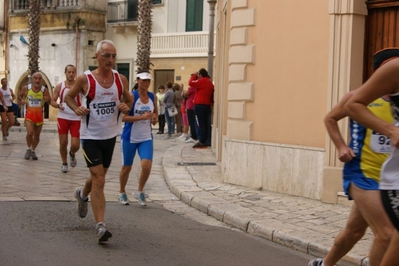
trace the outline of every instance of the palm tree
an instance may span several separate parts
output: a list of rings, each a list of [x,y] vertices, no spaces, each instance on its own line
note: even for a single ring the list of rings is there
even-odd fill
[[[137,56],[136,63],[139,70],[150,70],[151,37],[152,21],[151,12],[152,0],[138,0],[138,25],[137,48]]]
[[[35,72],[39,71],[39,45],[40,23],[40,0],[29,0],[28,24],[29,44],[28,56],[29,66],[29,75],[32,76]]]

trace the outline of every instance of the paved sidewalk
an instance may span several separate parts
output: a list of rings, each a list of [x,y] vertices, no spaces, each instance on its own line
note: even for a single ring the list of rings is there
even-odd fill
[[[269,240],[317,257],[323,257],[332,245],[335,236],[343,229],[351,207],[343,205],[326,204],[315,200],[247,188],[223,183],[220,168],[215,156],[210,148],[198,150],[192,149],[192,145],[174,139],[164,141],[162,135],[154,135],[155,141],[155,155],[154,160],[162,160],[162,167],[153,169],[146,190],[149,200],[170,206],[174,200],[180,199],[184,203],[207,214],[228,225]],[[9,142],[0,144],[0,158],[7,156],[7,165],[2,165],[0,170],[2,174],[0,180],[4,185],[0,186],[0,201],[49,200],[55,201],[74,200],[70,192],[77,186],[82,185],[82,180],[87,177],[88,171],[84,165],[82,156],[78,155],[78,166],[70,171],[67,175],[61,173],[59,169],[58,136],[56,132],[56,122],[45,122],[42,138],[37,150],[39,161],[43,167],[34,167],[38,162],[22,160],[25,150],[25,140],[20,137],[17,142],[13,140],[13,132],[25,132],[24,127],[13,127],[10,132]],[[343,260],[338,265],[368,265],[367,256],[373,237],[369,229],[365,236]],[[107,174],[107,181],[105,195],[107,201],[115,201],[119,189],[117,177],[120,169],[120,156],[119,152],[114,152],[113,162]],[[171,198],[169,193],[160,194],[162,183],[152,181],[158,179],[166,179],[167,185],[176,198]],[[126,190],[134,190],[137,186],[137,180],[131,183],[132,175],[137,175],[139,167],[134,167]],[[157,146],[162,148],[165,152],[161,155],[157,150]],[[21,163],[32,167],[21,168]],[[32,175],[39,176],[43,178],[32,179]],[[194,165],[184,165],[184,163],[194,163]],[[208,165],[204,163],[217,163],[214,165]],[[45,156],[43,150],[46,146]]]

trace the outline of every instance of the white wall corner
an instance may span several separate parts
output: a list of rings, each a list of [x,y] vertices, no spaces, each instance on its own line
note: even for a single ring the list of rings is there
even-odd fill
[[[253,122],[251,121],[236,120],[228,119],[227,124],[227,137],[232,139],[247,140],[251,140],[253,124]]]
[[[230,45],[245,45],[247,44],[248,36],[248,29],[247,27],[244,27],[240,28],[235,28],[231,30],[230,35]]]
[[[246,8],[248,5],[248,0],[232,0],[231,3],[232,8],[233,10],[239,8]]]
[[[244,119],[245,117],[245,102],[229,102],[228,105],[228,118],[239,119]]]
[[[238,9],[233,11],[231,15],[231,28],[238,27],[250,26],[254,26],[255,24],[255,9],[253,8],[249,8],[251,9]]]
[[[234,82],[245,81],[246,77],[246,64],[237,64],[233,65],[230,65],[229,68],[229,82]]]
[[[348,14],[367,15],[367,12],[368,13],[366,4],[364,0],[330,0],[329,3],[329,13],[330,15],[335,14],[341,14],[339,15]]]
[[[247,45],[245,46],[236,46],[230,47],[229,56],[229,62],[230,64],[235,63],[240,64],[238,63],[254,64],[254,60],[255,58],[254,54],[255,50],[255,45]]]
[[[230,83],[228,87],[228,100],[231,101],[253,101],[254,89],[254,83],[252,82],[241,82],[239,83]]]

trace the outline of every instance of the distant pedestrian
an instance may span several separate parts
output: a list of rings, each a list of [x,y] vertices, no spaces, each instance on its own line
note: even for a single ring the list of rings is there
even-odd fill
[[[165,122],[165,104],[163,101],[165,94],[165,87],[162,85],[160,85],[158,89],[158,93],[156,94],[158,101],[157,100],[158,106],[158,124],[159,128],[157,134],[164,134]]]
[[[197,136],[198,126],[196,120],[194,109],[194,101],[196,88],[192,87],[189,87],[187,91],[184,94],[186,99],[185,101],[187,117],[190,133],[190,138],[189,138],[184,142],[189,143],[193,143],[197,141]]]
[[[58,108],[57,123],[58,132],[59,136],[59,142],[60,146],[59,149],[62,163],[61,168],[61,172],[66,173],[68,172],[68,165],[67,161],[68,151],[68,131],[71,136],[71,143],[69,152],[70,160],[70,166],[75,167],[77,163],[75,154],[79,150],[80,146],[80,137],[79,139],[80,123],[81,117],[75,114],[75,112],[71,110],[65,102],[65,97],[68,92],[73,86],[75,84],[76,70],[75,66],[71,65],[67,65],[64,72],[66,80],[56,85],[54,89],[51,104],[54,108]],[[80,98],[78,95],[75,100],[80,107]],[[59,98],[59,103],[56,102]]]
[[[41,73],[37,72],[32,75],[32,83],[27,85],[23,86],[19,94],[19,103],[22,105],[26,105],[25,118],[25,124],[27,132],[26,139],[27,149],[24,157],[27,161],[31,158],[34,160],[39,160],[35,152],[36,148],[40,141],[40,137],[44,120],[43,113],[43,107],[45,102],[50,103],[51,99],[48,89],[42,85],[42,77]]]
[[[186,99],[184,95],[184,90],[182,93],[183,97],[181,107],[181,111],[183,128],[182,133],[178,138],[178,140],[182,141],[186,141],[189,137],[188,130],[189,132],[189,126],[187,117],[186,104]]]
[[[152,125],[155,125],[158,121],[157,98],[153,93],[148,91],[152,78],[151,74],[147,70],[138,71],[137,78],[138,89],[133,92],[133,105],[131,110],[128,114],[123,116],[123,122],[125,122],[121,139],[122,163],[122,168],[119,175],[120,183],[120,193],[118,197],[119,204],[128,205],[130,201],[127,196],[125,189],[132,167],[134,158],[137,151],[141,161],[141,169],[139,179],[138,192],[135,194],[140,206],[146,206],[146,197],[144,193],[144,188],[151,172],[153,156],[153,144]]]
[[[7,137],[9,136],[9,130],[15,123],[13,108],[13,102],[15,98],[15,95],[13,91],[9,86],[8,88],[8,83],[6,78],[2,78],[1,80],[0,97],[0,114],[1,118],[2,126],[3,141],[7,141]]]
[[[165,112],[165,116],[168,127],[168,133],[165,139],[169,139],[171,138],[173,133],[174,133],[174,129],[175,121],[174,116],[171,116],[169,113],[168,108],[172,107],[176,108],[174,103],[174,99],[175,95],[172,87],[173,85],[173,83],[169,81],[169,82],[166,83],[167,90],[165,94],[163,102],[165,103],[165,108],[166,108]]]
[[[207,145],[208,136],[211,130],[211,119],[212,111],[214,100],[214,87],[212,82],[206,70],[202,68],[198,73],[193,73],[190,78],[189,82],[189,86],[196,88],[194,100],[194,108],[195,114],[198,124],[199,142],[194,145],[193,148],[197,149],[207,148],[208,144]]]
[[[117,55],[115,46],[111,40],[102,40],[97,45],[95,57],[99,68],[92,71],[88,70],[81,75],[77,77],[75,84],[69,91],[65,97],[65,103],[78,115],[82,117],[80,132],[80,137],[83,151],[87,166],[90,172],[90,176],[86,181],[84,187],[76,189],[74,195],[78,202],[78,213],[80,218],[85,218],[87,214],[87,205],[89,193],[91,197],[91,205],[96,223],[97,239],[99,243],[106,241],[113,235],[108,231],[104,222],[105,204],[104,190],[105,180],[105,176],[111,163],[117,135],[121,133],[122,125],[121,121],[122,117],[121,113],[128,114],[132,105],[132,98],[129,90],[127,78],[113,69],[115,64]],[[82,96],[82,104],[79,106],[75,99],[80,93]]]
[[[173,86],[174,93],[175,95],[174,99],[174,103],[178,112],[176,116],[175,117],[176,129],[176,133],[182,133],[183,124],[182,123],[182,116],[181,107],[183,98],[182,95],[182,90],[183,88],[178,83],[174,83]]]

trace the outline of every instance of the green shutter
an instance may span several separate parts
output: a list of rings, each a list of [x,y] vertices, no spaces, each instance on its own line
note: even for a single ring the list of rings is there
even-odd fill
[[[187,0],[186,3],[186,32],[193,31],[202,31],[203,8],[203,0]]]

